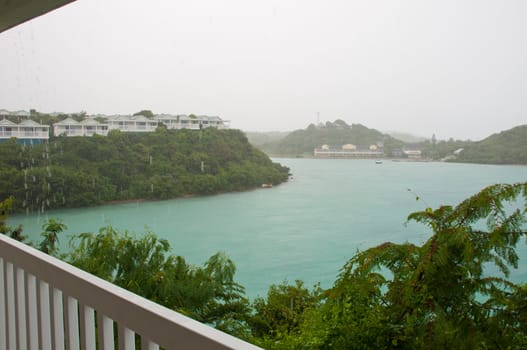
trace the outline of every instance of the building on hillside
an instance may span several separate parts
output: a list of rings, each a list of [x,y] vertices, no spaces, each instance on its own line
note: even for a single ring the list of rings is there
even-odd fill
[[[350,151],[354,151],[358,149],[357,148],[355,145],[351,144],[346,144],[342,146],[342,150]]]
[[[408,159],[421,159],[422,157],[422,151],[419,149],[406,149],[404,150],[403,151],[405,155],[406,155]]]
[[[220,118],[216,116],[208,116],[202,115],[198,116],[190,115],[179,115],[162,114],[154,116],[154,120],[164,124],[168,129],[188,129],[197,130],[205,128],[212,127],[220,129],[227,129],[229,126],[229,122]]]
[[[168,129],[180,129],[182,128],[180,122],[180,117],[186,117],[186,115],[176,115],[164,114],[154,115],[154,120],[161,124],[162,123]]]
[[[22,110],[16,111],[9,111],[4,109],[0,109],[0,118],[18,118],[19,120],[23,119],[27,119],[30,117],[30,113],[26,111]]]
[[[106,136],[108,133],[108,124],[98,122],[97,120],[93,119],[89,119],[87,118],[78,123],[81,125],[82,129],[83,136],[92,136],[96,134],[99,135]]]
[[[56,137],[62,135],[70,137],[73,136],[83,136],[83,126],[79,122],[69,117],[61,121],[53,124],[53,132]]]
[[[221,119],[220,117],[216,116],[199,116],[201,117],[205,117],[208,119],[206,124],[204,121],[204,127],[214,127],[220,129],[225,129],[229,128],[230,124],[230,121]]]
[[[108,130],[119,130],[123,132],[151,132],[155,131],[158,126],[158,121],[146,118],[146,117],[141,115],[131,116],[124,116],[112,116],[108,117]]]
[[[11,138],[16,138],[18,143],[27,144],[39,144],[47,142],[49,139],[49,126],[40,124],[30,119],[26,119],[17,124],[7,119],[2,119],[0,122],[0,143]]]
[[[340,147],[329,146],[327,145],[323,145],[319,148],[314,148],[314,157],[333,158],[379,158],[384,156],[384,152],[376,147],[359,148],[356,146],[351,144],[347,144]]]

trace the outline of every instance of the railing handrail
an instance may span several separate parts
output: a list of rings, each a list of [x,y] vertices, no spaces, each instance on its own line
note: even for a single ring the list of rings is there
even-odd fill
[[[0,256],[7,262],[11,262],[38,278],[63,291],[80,302],[96,310],[100,310],[110,318],[139,334],[148,336],[152,340],[161,346],[168,349],[179,348],[226,349],[261,349],[253,345],[196,321],[117,286],[15,240],[0,234]]]

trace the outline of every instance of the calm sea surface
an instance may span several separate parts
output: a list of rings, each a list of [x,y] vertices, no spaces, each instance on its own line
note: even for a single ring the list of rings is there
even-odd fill
[[[346,261],[359,249],[364,249],[386,241],[422,243],[430,236],[427,227],[413,223],[405,225],[407,214],[430,206],[434,208],[441,204],[456,204],[489,184],[527,181],[527,166],[500,166],[434,163],[394,162],[388,161],[376,165],[373,160],[303,159],[276,159],[290,168],[294,178],[289,182],[270,189],[260,189],[247,192],[204,197],[154,202],[110,205],[93,208],[51,211],[43,215],[13,216],[10,225],[22,223],[26,234],[36,242],[45,218],[59,218],[69,227],[61,242],[63,251],[67,248],[68,236],[75,233],[93,232],[106,225],[140,234],[147,229],[170,241],[174,253],[183,256],[190,263],[201,264],[217,251],[225,251],[237,264],[237,280],[245,286],[249,297],[264,295],[271,284],[298,279],[304,280],[308,286],[320,281],[323,287],[329,287]],[[523,240],[520,249],[522,259],[518,270],[513,271],[513,280],[527,281],[527,248]]]

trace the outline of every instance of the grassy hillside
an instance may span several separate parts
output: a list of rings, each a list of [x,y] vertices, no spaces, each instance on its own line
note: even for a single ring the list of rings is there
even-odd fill
[[[53,137],[47,145],[21,146],[13,139],[0,144],[0,198],[14,197],[14,210],[19,211],[25,210],[32,211],[50,208],[90,206],[115,201],[141,199],[166,199],[191,194],[209,194],[242,190],[257,187],[264,183],[278,184],[287,180],[289,169],[271,161],[264,153],[250,145],[244,134],[237,130],[219,130],[210,128],[202,131],[160,129],[154,133],[123,133],[113,130],[108,136],[78,137]]]
[[[522,125],[490,136],[478,142],[474,142],[467,145],[456,160],[460,162],[482,163],[495,164],[527,164],[527,125]]]
[[[395,139],[374,129],[370,129],[360,124],[347,125],[343,120],[337,120],[332,123],[328,121],[325,125],[319,126],[312,124],[305,129],[294,131],[278,142],[266,144],[261,148],[268,153],[279,155],[293,155],[312,154],[314,149],[324,144],[340,146],[346,144],[353,144],[360,147],[367,147],[378,142],[383,142],[386,151],[402,146],[403,142]]]

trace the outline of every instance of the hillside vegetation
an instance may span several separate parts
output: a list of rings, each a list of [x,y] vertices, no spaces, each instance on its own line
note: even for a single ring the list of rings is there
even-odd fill
[[[289,169],[273,162],[262,152],[249,144],[242,131],[209,129],[201,131],[160,129],[154,133],[123,133],[113,130],[108,136],[78,137],[53,137],[48,144],[28,146],[20,145],[13,139],[0,144],[0,198],[14,197],[13,211],[32,211],[50,208],[91,206],[113,201],[121,201],[141,199],[165,199],[192,194],[209,194],[250,189],[265,183],[278,184],[287,180]]]
[[[269,143],[262,146],[263,150],[271,154],[282,155],[292,155],[313,154],[314,148],[319,147],[324,144],[340,146],[346,144],[352,144],[365,147],[382,142],[386,151],[390,153],[393,148],[401,147],[404,143],[388,135],[382,133],[374,129],[370,129],[360,124],[347,125],[343,120],[337,120],[332,123],[327,121],[325,125],[316,126],[312,124],[305,129],[293,131],[281,140],[274,143]]]
[[[527,164],[527,125],[522,125],[490,136],[479,142],[473,142],[465,146],[463,151],[456,160],[460,162],[499,164]]]

